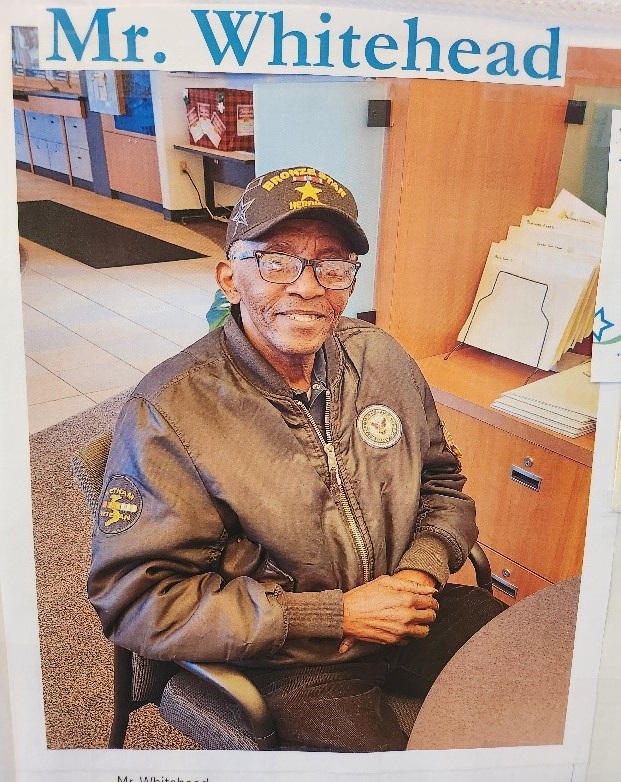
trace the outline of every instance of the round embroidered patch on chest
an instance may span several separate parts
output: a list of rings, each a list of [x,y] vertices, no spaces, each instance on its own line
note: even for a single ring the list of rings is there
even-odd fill
[[[372,405],[365,408],[358,417],[357,422],[358,431],[364,441],[369,445],[376,448],[389,448],[400,440],[402,433],[402,424],[397,414],[388,407],[383,405]]]
[[[125,476],[116,475],[111,477],[106,487],[99,509],[98,525],[100,530],[106,534],[115,534],[127,530],[137,522],[142,510],[142,498],[139,491],[133,482]]]

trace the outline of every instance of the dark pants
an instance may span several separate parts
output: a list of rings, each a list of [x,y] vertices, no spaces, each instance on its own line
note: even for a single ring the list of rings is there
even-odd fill
[[[441,670],[462,645],[483,626],[501,612],[505,606],[485,591],[477,588],[448,584],[438,596],[440,609],[427,637],[423,639],[411,639],[403,646],[386,646],[376,653],[353,662],[323,666],[247,672],[261,691],[275,719],[281,744],[331,751],[363,752],[405,749],[408,740],[386,698],[386,692],[393,692],[423,700]]]

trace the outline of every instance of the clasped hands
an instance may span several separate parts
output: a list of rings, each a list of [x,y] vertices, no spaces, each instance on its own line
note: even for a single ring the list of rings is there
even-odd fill
[[[437,590],[433,580],[427,573],[413,570],[404,570],[392,576],[383,575],[344,594],[343,639],[339,647],[339,652],[344,653],[350,650],[358,640],[386,644],[396,644],[407,641],[408,638],[423,638],[429,633],[429,625],[435,621],[438,604],[433,595]]]

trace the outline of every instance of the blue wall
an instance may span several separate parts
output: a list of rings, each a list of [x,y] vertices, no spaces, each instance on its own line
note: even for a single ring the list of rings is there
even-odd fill
[[[350,79],[346,81],[306,80],[298,76],[294,80],[257,80],[254,85],[256,168],[257,174],[283,167],[300,165],[317,167],[335,177],[352,191],[359,206],[359,220],[369,239],[370,251],[363,259],[355,290],[345,313],[351,315],[374,308],[374,290],[384,137],[385,129],[366,127],[368,100],[386,98],[385,82]]]

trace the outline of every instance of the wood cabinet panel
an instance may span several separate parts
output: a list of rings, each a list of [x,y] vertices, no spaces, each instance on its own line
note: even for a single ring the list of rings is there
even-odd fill
[[[34,95],[29,95],[27,100],[23,101],[14,101],[14,108],[27,109],[33,112],[40,112],[45,114],[49,114],[72,117],[86,117],[85,99],[49,97]]]
[[[110,186],[112,190],[161,204],[162,200],[158,159],[155,139],[150,137],[141,137],[135,134],[130,135],[106,131],[103,132]]]
[[[377,321],[417,357],[430,356],[450,349],[468,314],[492,242],[504,238],[508,227],[540,205],[549,205],[553,199],[565,133],[564,115],[571,88],[522,86],[416,79],[408,83],[407,108],[400,93],[394,97],[400,113],[406,118],[389,131],[384,182],[397,215],[380,228],[377,278],[382,280],[377,301]]]
[[[565,111],[576,85],[616,86],[621,83],[621,53],[613,49],[569,48],[566,82],[564,87],[525,86],[418,79],[389,81],[394,121],[385,138],[382,205],[376,278],[377,323],[398,339],[412,355],[421,358],[450,350],[469,312],[491,243],[505,237],[508,227],[538,206],[547,206],[553,201],[566,136]]]
[[[530,571],[483,544],[482,547],[487,555],[490,563],[493,579],[498,586],[494,585],[493,592],[495,596],[507,604],[511,605],[537,591],[550,586],[551,582]]]
[[[544,578],[556,582],[578,574],[581,569],[590,483],[590,470],[585,466],[442,405],[437,406],[440,415],[462,453],[462,466],[469,480],[464,490],[476,500],[481,543],[507,555],[514,561]],[[541,478],[540,490],[536,491],[511,479],[513,467],[525,469]]]
[[[497,577],[499,586],[506,584],[500,588],[494,587],[493,595],[507,604],[511,605],[537,591],[551,585],[551,582],[543,578],[514,562],[507,557],[482,544],[481,545],[489,560],[493,577]],[[474,570],[469,562],[463,566],[461,570],[451,576],[450,582],[464,584],[475,585]]]
[[[448,360],[442,355],[419,360],[418,364],[431,387],[437,402],[524,439],[533,442],[542,447],[590,467],[592,463],[594,437],[592,433],[575,438],[570,438],[529,422],[525,422],[490,407],[491,403],[506,391],[543,378],[551,373],[539,371],[533,374],[533,368],[469,346],[465,346],[452,354]]]

